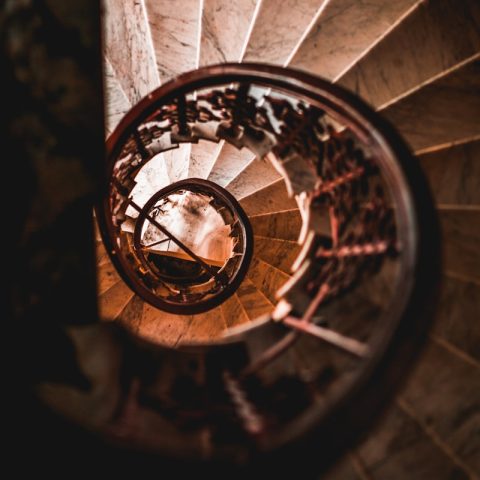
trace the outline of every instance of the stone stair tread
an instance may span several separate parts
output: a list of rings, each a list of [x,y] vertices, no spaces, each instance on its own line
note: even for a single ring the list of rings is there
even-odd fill
[[[227,327],[230,328],[243,324],[250,322],[250,319],[241,303],[237,293],[236,293],[226,300],[221,306],[223,314]]]
[[[291,267],[299,253],[301,249],[300,245],[295,242],[288,241],[265,237],[254,236],[254,252],[257,257],[289,275],[291,274]]]
[[[398,130],[417,153],[430,148],[449,144],[480,135],[480,123],[477,118],[480,110],[480,53],[477,58],[429,84],[425,85],[417,91],[380,111]]]
[[[478,253],[480,242],[480,210],[460,210],[454,209],[439,211],[439,214],[443,237],[444,269],[479,280],[480,280],[480,257]]]
[[[330,0],[326,5],[290,62],[289,66],[302,69],[333,81],[337,77],[383,36],[387,30],[391,27],[416,4],[419,0],[403,0],[392,2],[385,2],[381,0],[362,2],[355,0]]]
[[[289,197],[283,178],[260,190],[240,200],[240,204],[247,214],[249,216],[279,212],[298,208],[298,205],[294,198]]]
[[[244,45],[248,38],[247,38],[257,2],[262,0],[251,0],[233,1],[225,2],[225,0],[203,0],[203,8],[201,26],[202,30],[201,34],[199,62],[199,67],[209,65],[228,62],[236,62],[240,61],[243,53]]]
[[[115,320],[120,314],[135,294],[122,280],[120,280],[99,296],[99,308],[100,318],[103,320]]]
[[[134,295],[116,318],[115,320],[125,326],[129,330],[133,333],[139,334],[139,329],[145,303],[143,299],[139,295]]]
[[[427,424],[473,471],[480,472],[480,439],[478,435],[478,413],[480,406],[480,372],[478,367],[470,364],[430,340],[422,354],[422,358],[414,370],[405,388],[400,396],[412,409],[421,421]]]
[[[160,80],[157,69],[150,33],[146,23],[146,14],[143,2],[121,2],[114,0],[108,0],[104,3],[105,13],[104,17],[105,21],[105,53],[111,64],[118,80],[130,103],[134,105],[142,98],[160,85]]]
[[[97,266],[100,266],[110,261],[110,259],[109,255],[104,246],[103,241],[98,241],[100,242],[96,242],[96,262]]]
[[[261,0],[259,8],[246,49],[243,61],[252,62],[263,62],[282,65],[286,62],[289,56],[296,46],[318,10],[328,0],[303,0],[299,2],[295,0],[288,0],[280,2],[276,0]]]
[[[298,209],[284,211],[257,215],[249,217],[250,222],[252,226],[255,235],[293,241],[297,241],[302,225],[302,219]]]
[[[177,315],[162,311],[145,302],[139,325],[139,334],[144,338],[153,342],[170,346],[174,346],[182,335],[184,335],[188,329],[192,318],[191,316]]]
[[[181,338],[178,344],[194,342],[192,343],[208,341],[214,338],[220,338],[226,330],[227,328],[221,307],[218,307],[214,309],[204,313],[192,316],[192,319],[185,334]]]
[[[199,0],[182,0],[181,7],[178,3],[167,0],[145,0],[146,9],[155,53],[156,61],[160,78],[163,83],[184,72],[195,69],[197,65],[198,42],[200,18]]]
[[[240,150],[226,142],[223,145],[212,169],[208,176],[208,180],[212,181],[224,187],[240,173],[255,157],[250,150],[243,148]]]
[[[203,140],[199,140],[198,144],[192,144],[191,148],[188,171],[187,178],[200,178],[202,179],[207,178],[219,154],[222,144],[219,144]]]
[[[340,84],[354,91],[375,107],[380,107],[447,70],[480,51],[480,3],[476,0],[465,0],[461,2],[454,0],[438,0],[440,1],[423,2],[390,32],[339,80]],[[458,26],[462,26],[463,32],[459,35]]]
[[[268,264],[260,259],[253,257],[251,265],[248,273],[248,277],[258,290],[260,290],[270,302],[275,306],[278,301],[275,294],[278,290],[290,277],[290,276]]]
[[[101,295],[105,292],[116,283],[121,279],[116,269],[111,262],[107,262],[97,269],[97,294]]]
[[[131,107],[131,104],[127,97],[118,80],[111,64],[107,57],[104,61],[105,89],[105,102],[106,106],[105,110],[106,114],[106,129],[108,134],[112,133],[115,128]]]
[[[249,278],[245,278],[237,290],[237,294],[240,302],[249,319],[253,320],[265,314],[271,313],[273,309],[273,305],[265,296],[262,292],[261,293]]]
[[[429,181],[429,183],[437,204],[446,205],[480,205],[480,163],[478,160],[480,157],[480,139],[469,143],[457,145],[436,151],[423,154],[418,156],[421,165]]]
[[[443,277],[442,288],[439,300],[436,319],[431,331],[433,335],[448,342],[480,363],[480,324],[478,317],[480,310],[480,283],[458,279],[447,274]]]
[[[440,479],[453,478],[458,474],[458,467],[449,457],[445,455],[416,422],[404,411],[394,404],[388,410],[384,416],[364,442],[357,448],[356,452],[369,475],[373,478],[395,480],[402,480],[406,478]],[[466,478],[460,474],[460,478]]]
[[[281,176],[268,160],[262,160],[257,158],[250,163],[233,179],[225,187],[231,194],[240,199],[256,192],[256,191],[265,187],[277,180],[281,178]]]

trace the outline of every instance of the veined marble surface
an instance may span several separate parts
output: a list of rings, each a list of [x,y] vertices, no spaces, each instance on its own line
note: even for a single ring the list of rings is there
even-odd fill
[[[321,6],[328,0],[261,0],[259,11],[242,61],[264,62],[283,65],[300,40],[304,32]]]
[[[192,316],[192,320],[186,333],[180,339],[179,343],[196,342],[211,340],[213,338],[220,338],[227,328],[226,322],[223,316],[221,307],[216,308],[204,313]]]
[[[393,124],[409,143],[415,151],[420,151],[475,137],[480,135],[480,123],[479,119],[480,105],[480,54],[477,59],[424,86],[410,95],[382,110],[382,114]]]
[[[255,255],[262,260],[287,274],[291,275],[291,268],[300,251],[300,247],[297,242],[281,240],[268,237],[262,237],[255,234],[254,241],[254,247]]]
[[[260,316],[269,313],[273,311],[273,305],[262,292],[257,289],[257,288],[247,276],[245,278],[240,286],[237,290],[241,304],[250,320],[254,320]]]
[[[203,6],[201,40],[199,66],[203,66],[217,63],[232,62],[240,61],[243,48],[254,13],[256,4],[258,0],[204,0]]]
[[[97,284],[97,293],[99,296],[103,294],[108,290],[116,283],[120,280],[120,276],[118,274],[116,269],[110,261],[98,269]]]
[[[104,46],[106,55],[111,63],[117,78],[131,104],[135,105],[139,100],[159,86],[160,80],[158,75],[153,47],[147,22],[143,0],[136,1],[122,0],[104,0],[105,11],[104,20],[105,42]]]
[[[180,144],[178,148],[164,152],[163,155],[165,159],[166,168],[171,182],[175,182],[182,179],[187,178],[191,148],[191,144]]]
[[[173,315],[159,310],[147,303],[144,303],[143,310],[139,324],[138,331],[139,335],[147,340],[165,345],[173,346],[176,345],[180,338],[185,335],[190,325],[192,317],[188,316]]]
[[[252,216],[249,219],[253,229],[256,235],[260,235],[264,237],[269,237],[293,241],[297,241],[302,224],[302,218],[298,209],[294,209],[276,213],[263,214]]]
[[[248,215],[257,215],[278,212],[286,210],[290,210],[298,208],[298,205],[294,198],[288,198],[288,193],[283,178],[258,191],[240,200],[240,203],[242,207]]]
[[[184,72],[195,69],[197,65],[198,33],[200,10],[200,0],[182,0],[178,2],[167,0],[146,0],[147,14],[153,41],[159,73],[162,83]]]
[[[182,0],[181,3],[168,0],[146,0],[147,15],[152,36],[158,70],[162,83],[167,81],[187,71],[195,69],[197,65],[198,44],[200,19],[200,0]],[[188,173],[191,148],[190,145],[180,145],[177,149],[164,153],[168,174],[172,182],[186,178]]]
[[[468,58],[480,51],[480,2],[476,0],[436,0],[421,4],[348,72],[338,80],[340,84],[354,91],[375,107],[379,107],[427,81]]]
[[[222,312],[226,322],[228,328],[229,328],[249,322],[250,320],[244,308],[243,307],[237,294],[235,294],[221,304]]]
[[[251,151],[245,148],[239,150],[229,143],[225,142],[215,163],[208,177],[208,179],[222,186],[227,185],[233,179],[255,158]]]
[[[203,140],[199,140],[198,144],[192,144],[191,147],[190,157],[188,169],[188,178],[207,178],[222,148],[223,142],[215,143]]]
[[[440,295],[437,319],[433,327],[432,333],[443,340],[450,342],[459,349],[464,351],[480,363],[480,350],[477,345],[480,345],[480,326],[477,321],[476,323],[471,320],[477,318],[480,311],[480,284],[473,281],[452,276],[447,273],[444,277],[442,283],[443,287]]]
[[[420,0],[397,0],[393,1],[377,0],[330,0],[295,55],[290,63],[292,67],[299,68],[332,80],[334,79],[365,52],[370,47],[400,18]]]
[[[104,58],[105,91],[105,103],[106,127],[107,135],[113,132],[113,131],[119,122],[128,111],[130,109],[131,105],[117,78],[112,66],[108,58]]]
[[[288,280],[290,276],[275,268],[258,258],[254,257],[252,261],[251,266],[248,273],[248,277],[258,290],[260,290],[271,303],[275,305],[279,301],[276,297],[276,293]]]
[[[263,188],[282,177],[268,161],[257,158],[246,166],[226,187],[229,192],[237,198],[241,198],[253,193],[257,190]]]
[[[466,144],[461,144],[437,151],[423,154],[418,156],[421,165],[429,181],[431,189],[437,204],[442,205],[475,205],[480,209],[480,139]]]
[[[480,283],[480,256],[478,253],[478,247],[480,244],[480,210],[466,210],[459,208],[439,211],[440,220],[443,236],[444,264],[446,271],[454,272],[468,278],[474,279]]]
[[[253,17],[257,0],[204,0],[201,24],[201,32],[199,58],[199,67],[219,63],[240,61],[244,45],[249,31],[249,27]],[[211,173],[212,167],[220,156],[221,149],[207,142],[200,142],[196,145],[192,145],[188,175],[192,177],[199,177],[203,178]]]
[[[478,432],[478,407],[480,403],[479,374],[478,364],[466,361],[454,351],[445,348],[443,344],[430,339],[422,352],[422,359],[412,373],[400,397],[402,407],[410,412],[433,432],[439,443],[447,446],[450,457],[454,457],[456,465],[445,455],[443,460],[435,451],[430,462],[423,456],[419,458],[417,451],[410,456],[425,464],[417,478],[454,478],[461,464],[463,472],[459,476],[475,480],[480,470],[480,444]],[[389,468],[379,464],[379,472],[373,471],[373,478],[401,479],[402,475],[389,475]],[[395,445],[391,458],[396,457],[398,452],[398,442],[391,442],[390,445]],[[472,323],[477,323],[471,316]],[[398,464],[396,471],[401,471]]]
[[[143,299],[137,295],[135,295],[122,311],[116,320],[118,322],[122,324],[131,331],[135,333],[139,333],[139,329],[141,322],[142,316],[144,312],[144,306],[149,304],[144,303]]]
[[[120,280],[103,294],[99,298],[98,304],[99,308],[100,316],[102,320],[115,320],[133,298],[134,294],[124,282]]]

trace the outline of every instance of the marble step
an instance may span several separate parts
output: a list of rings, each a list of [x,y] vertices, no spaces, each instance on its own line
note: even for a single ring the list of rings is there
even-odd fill
[[[302,225],[302,218],[301,218],[299,209],[295,209],[274,213],[262,214],[249,217],[249,218],[254,234],[260,236],[293,241],[297,241]]]
[[[181,335],[177,344],[195,343],[208,341],[221,338],[227,329],[227,324],[222,312],[222,308],[220,306],[205,313],[191,316],[191,321],[185,333]]]
[[[245,148],[240,150],[225,141],[211,170],[208,175],[208,180],[212,181],[222,186],[226,186],[245,169],[244,168],[254,160],[255,156],[251,151]]]
[[[145,339],[157,343],[170,346],[175,346],[179,340],[187,331],[192,320],[192,316],[175,315],[159,310],[153,306],[145,302],[143,308],[141,319],[139,319],[138,334]]]
[[[266,237],[254,235],[254,250],[255,256],[278,269],[291,276],[291,267],[300,252],[301,248],[297,242],[277,239]]]
[[[140,326],[141,320],[143,313],[143,309],[146,304],[142,298],[138,295],[134,295],[116,318],[115,321],[122,324],[124,326],[129,330],[135,334],[140,334]]]
[[[168,175],[172,183],[183,179],[187,178],[192,144],[181,144],[178,148],[164,152],[163,154]]]
[[[480,372],[479,365],[470,363],[434,342],[430,341],[422,354],[422,358],[413,372],[405,388],[400,395],[402,400],[417,419],[436,435],[471,472],[480,472],[480,438],[478,434],[480,403]]]
[[[97,268],[97,294],[100,296],[121,279],[116,269],[110,261],[108,262]]]
[[[480,281],[475,282],[465,278],[455,276],[448,273],[442,278],[442,289],[438,305],[436,319],[431,331],[431,335],[440,340],[447,343],[475,360],[480,364],[480,323],[478,320],[478,315],[480,311]]]
[[[246,277],[238,289],[237,294],[240,302],[249,320],[254,320],[263,315],[271,313],[273,310],[273,305],[248,277]]]
[[[220,63],[241,61],[246,41],[248,40],[249,29],[252,22],[256,6],[262,0],[203,0],[203,7],[201,23],[201,37],[200,44],[199,67]]]
[[[268,301],[274,305],[279,301],[276,296],[276,292],[289,280],[290,276],[278,269],[258,258],[254,257],[252,260],[250,268],[247,275],[256,288],[262,292],[268,300]]]
[[[428,179],[429,183],[437,204],[441,207],[443,205],[480,205],[480,160],[480,140],[456,145],[439,150],[417,156]]]
[[[151,32],[158,70],[161,82],[164,83],[183,73],[197,68],[198,62],[198,51],[200,20],[200,0],[183,0],[180,9],[177,3],[166,0],[145,0],[149,26]],[[187,144],[181,144],[179,148],[164,153],[169,179],[173,182],[180,180],[187,177],[190,158],[191,146]]]
[[[281,178],[281,176],[273,166],[268,161],[257,158],[250,163],[246,165],[244,169],[233,179],[225,187],[229,192],[237,198],[243,198]]]
[[[158,73],[163,84],[182,73],[195,69],[197,65],[198,46],[200,22],[200,0],[182,0],[181,4],[167,0],[145,0],[147,16],[152,38]]]
[[[227,328],[230,328],[250,322],[250,319],[241,303],[237,293],[236,293],[229,298],[221,305],[223,316],[225,320]]]
[[[371,432],[355,451],[365,473],[364,478],[379,480],[384,479],[394,480],[415,479],[429,479],[468,478],[445,452],[441,450],[433,440],[411,416],[397,405],[393,404],[384,414]]]
[[[280,2],[276,0],[261,0],[245,53],[242,61],[249,62],[261,62],[284,65],[295,48],[301,40],[303,35],[319,10],[328,0],[284,0]]]
[[[398,97],[413,89],[417,89],[421,84],[450,69],[480,51],[480,3],[476,0],[436,0],[438,1],[423,2],[390,32],[345,74],[337,81],[342,85],[354,91],[372,105],[377,108],[394,101]]]
[[[151,37],[144,6],[144,2],[133,2],[113,0],[106,0],[103,5],[105,10],[104,19],[104,44],[105,54],[110,62],[117,79],[126,95],[130,104],[134,105],[142,98],[160,85],[160,81]]]
[[[444,268],[449,271],[480,281],[480,257],[479,253],[480,237],[480,210],[463,210],[453,209],[439,211],[440,220],[443,237]]]
[[[257,0],[230,1],[218,0],[204,0],[203,5],[198,63],[199,67],[220,63],[240,61],[242,56],[256,6]],[[209,142],[202,141],[192,146],[188,171],[188,178],[207,178],[220,153],[223,143],[219,145]]]
[[[480,107],[480,53],[476,59],[452,71],[446,75],[423,87],[381,111],[384,116],[393,124],[417,153],[421,153],[434,147],[446,146],[451,143],[469,139],[480,135],[480,123],[477,118]]]
[[[108,253],[105,248],[103,241],[99,240],[101,241],[96,242],[96,263],[97,267],[99,267],[104,264],[110,261],[110,259]]]
[[[203,140],[199,140],[198,144],[192,144],[191,149],[187,174],[187,178],[199,178],[203,179],[207,178],[215,163],[222,148],[223,142],[215,143]]]
[[[132,106],[118,80],[111,64],[107,58],[104,58],[104,65],[105,89],[105,116],[107,136],[112,133],[120,121]]]
[[[398,21],[402,19],[419,0],[400,0],[392,2],[387,2],[383,0],[364,1],[354,0],[330,0],[326,4],[288,65],[321,76],[330,80],[334,80],[338,77],[363,54],[384,36]]]
[[[249,216],[279,212],[287,210],[297,209],[298,205],[295,199],[288,196],[288,193],[283,179],[279,179],[271,184],[240,200],[240,204],[247,214]]]
[[[131,300],[135,294],[129,288],[122,280],[120,280],[112,286],[98,298],[100,318],[103,320],[115,320]]]

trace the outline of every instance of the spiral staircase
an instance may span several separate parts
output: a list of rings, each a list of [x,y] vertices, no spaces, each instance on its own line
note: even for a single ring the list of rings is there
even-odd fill
[[[479,307],[480,173],[476,157],[480,148],[479,115],[480,5],[474,0],[453,1],[249,0],[234,2],[217,0],[145,1],[104,1],[104,74],[107,151],[105,184],[95,210],[97,289],[101,323],[79,320],[60,334],[71,342],[39,360],[36,394],[52,409],[94,433],[82,446],[108,439],[108,449],[99,448],[101,462],[119,473],[132,457],[135,468],[170,465],[181,478],[191,466],[202,475],[262,478],[268,474],[337,479],[403,478],[479,478],[480,441],[478,437],[480,334],[476,317]],[[88,16],[88,2],[69,7],[61,2],[37,2],[29,15],[30,2],[6,5],[13,14],[13,30],[24,21],[42,34],[55,26],[86,66],[77,42],[89,45],[88,30],[72,34]],[[68,61],[51,76],[33,78],[49,87],[32,89],[35,102],[45,93],[57,116],[55,99],[66,95],[65,119],[82,107],[71,93],[78,87],[78,98],[89,98],[82,75],[74,75],[73,90],[59,88],[54,79],[74,70]],[[28,67],[36,73],[41,54],[21,57],[23,45],[13,41],[11,51],[19,66],[16,81],[29,84]],[[424,171],[434,198],[443,236],[442,290],[435,290],[440,268],[435,214],[419,165]],[[74,297],[59,279],[64,273],[48,273],[56,288],[59,318]],[[401,380],[424,341],[426,346],[406,386]],[[432,303],[437,303],[436,320],[427,336]],[[58,43],[51,47],[56,60],[67,52]],[[60,27],[55,23],[71,8],[75,13]],[[418,160],[414,159],[390,125],[405,139]],[[71,126],[91,127],[73,114]],[[78,318],[91,316],[77,302]],[[48,294],[48,282],[31,301]],[[27,323],[48,344],[39,326]],[[32,155],[42,153],[34,136]],[[364,99],[379,115],[344,88]],[[89,281],[77,278],[78,291]],[[42,340],[28,345],[36,353]]]
[[[480,9],[477,1],[438,1],[364,2],[337,0],[296,1],[244,0],[239,2],[187,0],[180,9],[173,2],[148,0],[137,3],[107,1],[105,16],[105,56],[107,135],[112,133],[129,109],[152,90],[186,71],[221,62],[264,62],[317,74],[358,94],[390,121],[407,140],[428,177],[436,201],[444,238],[444,273],[438,318],[417,371],[384,420],[361,446],[338,464],[328,478],[458,478],[478,478],[479,440],[475,434],[478,412],[479,328],[474,324],[479,295],[479,166],[479,110]],[[120,322],[147,339],[172,346],[215,340],[274,311],[279,299],[276,293],[292,276],[290,268],[301,249],[298,240],[303,218],[298,204],[288,193],[280,173],[249,150],[225,142],[211,143],[202,140],[195,144],[183,144],[159,157],[138,181],[137,196],[144,201],[163,186],[188,178],[207,179],[223,187],[239,201],[249,218],[254,234],[254,255],[247,274],[234,294],[226,302],[204,313],[183,316],[158,310],[129,288],[116,271],[97,233],[98,294],[101,314],[106,320]],[[349,307],[367,319],[379,304],[370,294]],[[308,369],[308,359],[299,360],[302,369]],[[329,232],[328,219],[323,226]],[[453,416],[464,415],[461,421]]]

